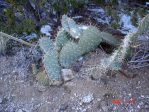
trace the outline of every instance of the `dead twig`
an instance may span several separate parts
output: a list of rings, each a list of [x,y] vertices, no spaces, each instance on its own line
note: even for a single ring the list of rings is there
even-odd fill
[[[33,47],[34,45],[27,42],[21,39],[16,38],[12,36],[2,32],[0,32],[0,34],[4,37],[11,39],[12,39],[26,45],[29,46]]]

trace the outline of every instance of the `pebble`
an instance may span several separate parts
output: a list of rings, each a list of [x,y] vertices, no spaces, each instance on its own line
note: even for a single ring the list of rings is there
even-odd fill
[[[50,33],[52,30],[50,25],[45,25],[43,26],[42,26],[40,31],[43,35],[44,34],[49,37],[52,35]]]
[[[70,69],[62,69],[62,77],[65,82],[68,81],[72,80],[74,77],[73,71]]]
[[[37,88],[39,92],[43,92],[47,90],[47,88],[46,87],[42,85],[38,85]]]
[[[18,109],[17,112],[24,112],[20,109]]]
[[[94,99],[93,94],[88,94],[88,95],[83,97],[82,102],[85,103],[89,103],[93,101]]]
[[[65,103],[61,105],[59,111],[64,111],[68,108],[68,104],[66,103]]]

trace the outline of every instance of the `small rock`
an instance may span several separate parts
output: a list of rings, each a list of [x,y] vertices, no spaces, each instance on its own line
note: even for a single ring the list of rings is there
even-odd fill
[[[77,84],[71,81],[68,82],[63,84],[65,85],[63,86],[65,90],[69,93],[71,93],[72,87],[73,89],[76,85]]]
[[[59,110],[60,112],[64,112],[68,107],[68,105],[69,104],[65,103],[61,105]]]
[[[29,35],[25,36],[25,39],[28,41],[30,41],[34,39],[37,39],[38,37],[36,33],[32,33]]]
[[[79,72],[82,66],[83,61],[79,61],[77,62],[73,64],[72,64],[71,68],[72,67],[71,69],[75,72]]]
[[[62,84],[62,80],[50,80],[49,78],[49,85],[54,86],[60,86]]]
[[[43,35],[44,34],[49,37],[50,36],[51,36],[50,32],[52,31],[51,26],[47,25],[43,25],[45,26],[42,26],[40,31]]]
[[[39,92],[43,92],[46,91],[47,88],[46,87],[42,85],[38,85],[37,88]]]
[[[19,109],[15,112],[24,112],[20,109]]]
[[[88,94],[88,95],[83,97],[82,102],[85,103],[89,103],[94,100],[93,94]]]
[[[73,79],[74,77],[73,71],[70,69],[62,69],[62,77],[64,81],[68,81]]]
[[[104,76],[102,76],[101,78],[100,76],[100,81],[105,85],[109,84],[108,83],[108,78]]]
[[[2,98],[0,98],[0,105],[2,102]]]
[[[102,109],[104,112],[108,112],[108,106],[107,106],[105,101],[101,101],[103,102],[100,102],[100,105]]]

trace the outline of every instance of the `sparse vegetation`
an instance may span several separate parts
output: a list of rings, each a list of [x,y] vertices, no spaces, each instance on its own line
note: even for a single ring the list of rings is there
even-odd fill
[[[0,112],[32,112],[36,111],[43,112],[93,112],[113,112],[132,111],[136,112],[140,111],[144,112],[148,112],[149,89],[147,89],[149,84],[149,68],[149,17],[146,12],[149,7],[144,7],[144,4],[140,5],[140,2],[127,0],[61,0],[0,0]],[[120,105],[115,104],[117,100]]]

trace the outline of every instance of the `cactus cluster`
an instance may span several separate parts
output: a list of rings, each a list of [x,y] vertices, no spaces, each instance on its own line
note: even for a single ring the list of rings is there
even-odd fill
[[[39,40],[39,44],[44,53],[44,57],[43,62],[45,69],[48,75],[50,80],[57,81],[61,81],[61,69],[62,67],[67,68],[69,68],[80,56],[85,54],[96,49],[98,45],[102,42],[105,42],[116,47],[119,43],[120,42],[111,35],[107,33],[99,31],[96,27],[92,26],[80,25],[76,24],[76,22],[72,19],[68,17],[65,15],[63,15],[61,23],[62,23],[62,28],[59,30],[55,39],[55,42],[52,41],[48,38],[42,38]]]

